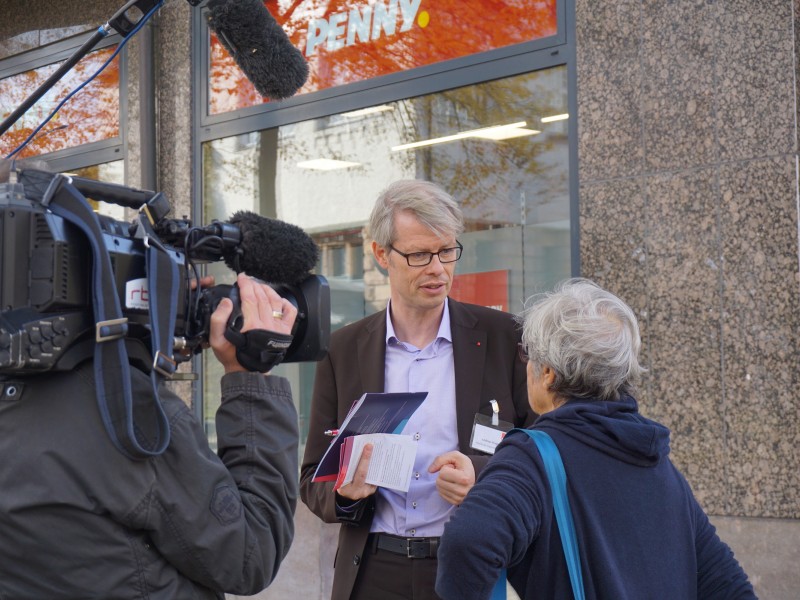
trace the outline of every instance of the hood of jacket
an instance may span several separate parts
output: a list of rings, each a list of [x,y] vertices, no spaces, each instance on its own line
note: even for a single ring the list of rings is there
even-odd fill
[[[653,466],[669,454],[669,429],[639,414],[636,400],[631,397],[625,397],[619,401],[598,401],[573,399],[552,411],[540,416],[534,425],[535,429],[557,431],[624,462],[642,466]]]

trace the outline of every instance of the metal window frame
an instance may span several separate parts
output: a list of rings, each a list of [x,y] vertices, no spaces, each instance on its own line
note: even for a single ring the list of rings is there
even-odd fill
[[[119,133],[117,137],[40,155],[35,157],[46,162],[50,168],[59,171],[65,171],[120,160],[125,161],[125,170],[127,178],[127,141],[126,137],[128,106],[128,65],[127,48],[123,48],[119,55],[120,66],[119,93]],[[8,77],[65,60],[93,34],[88,32],[37,48],[0,60],[0,80]],[[119,43],[122,38],[116,33],[102,40],[93,50],[99,50]]]

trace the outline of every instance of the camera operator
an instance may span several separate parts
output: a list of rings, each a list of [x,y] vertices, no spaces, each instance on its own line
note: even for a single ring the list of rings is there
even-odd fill
[[[223,299],[211,317],[210,345],[225,371],[221,381],[222,402],[216,416],[218,455],[211,451],[202,427],[180,397],[163,388],[161,399],[171,427],[171,443],[161,455],[133,461],[116,450],[106,433],[95,399],[95,381],[91,359],[70,372],[53,372],[0,379],[0,599],[190,599],[222,598],[225,592],[243,595],[255,594],[271,582],[293,539],[293,515],[296,503],[298,439],[297,419],[288,380],[247,371],[237,362],[235,349],[223,335],[233,305],[229,299]],[[238,277],[244,331],[258,329],[289,335],[298,311],[266,285],[240,273]],[[148,374],[132,368],[133,404],[152,404],[152,390]],[[146,439],[146,427],[135,432]]]

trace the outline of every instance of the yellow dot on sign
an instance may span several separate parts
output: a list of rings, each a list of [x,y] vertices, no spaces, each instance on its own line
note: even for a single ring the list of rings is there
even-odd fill
[[[428,12],[423,10],[419,15],[417,21],[420,27],[425,28],[429,24],[430,20],[430,16]]]

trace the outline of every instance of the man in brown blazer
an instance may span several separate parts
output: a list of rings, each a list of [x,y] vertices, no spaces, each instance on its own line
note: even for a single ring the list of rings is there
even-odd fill
[[[436,554],[439,537],[451,511],[462,501],[491,455],[474,448],[472,433],[477,414],[490,423],[494,405],[499,411],[499,420],[514,426],[528,426],[535,418],[527,402],[525,366],[516,353],[521,333],[512,315],[489,308],[457,302],[447,297],[462,247],[455,237],[463,231],[463,218],[457,203],[438,186],[425,181],[405,180],[390,185],[377,200],[369,223],[374,258],[389,273],[390,299],[388,308],[333,333],[328,356],[318,364],[312,401],[309,433],[301,473],[301,498],[314,513],[326,522],[341,522],[332,593],[332,600],[435,600]],[[312,482],[313,474],[331,440],[323,432],[339,427],[353,402],[366,392],[406,392],[425,391],[429,394],[402,431],[418,440],[417,460],[408,493],[371,486],[364,481],[371,450],[366,449],[353,482],[334,491],[332,482]]]

